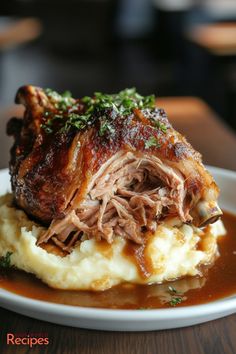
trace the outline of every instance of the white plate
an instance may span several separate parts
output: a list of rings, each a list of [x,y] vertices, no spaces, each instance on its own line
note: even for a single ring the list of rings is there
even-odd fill
[[[223,317],[236,312],[236,295],[213,302],[201,305],[176,308],[149,310],[142,311],[138,310],[122,310],[100,309],[76,307],[35,300],[14,294],[0,288],[0,303],[2,307],[16,312],[25,315],[38,319],[63,325],[77,327],[113,331],[143,331],[165,329],[189,326],[200,323]],[[221,189],[220,206],[226,210],[236,213],[236,172],[221,169],[213,167],[208,167],[215,178]],[[9,179],[7,169],[0,171],[0,195],[10,190]]]

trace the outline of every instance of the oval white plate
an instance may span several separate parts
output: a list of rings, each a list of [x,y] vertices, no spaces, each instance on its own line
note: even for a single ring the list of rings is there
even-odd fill
[[[141,310],[122,310],[100,309],[76,307],[35,300],[14,294],[10,292],[0,289],[0,305],[4,308],[38,319],[69,326],[110,331],[143,331],[165,329],[183,327],[205,322],[232,314],[236,311],[236,295],[213,302],[201,305],[176,308],[151,310],[139,311]],[[236,213],[236,172],[226,170],[213,167],[208,168],[215,178],[221,189],[220,206],[226,210]],[[9,178],[7,169],[0,171],[0,195],[10,190]]]

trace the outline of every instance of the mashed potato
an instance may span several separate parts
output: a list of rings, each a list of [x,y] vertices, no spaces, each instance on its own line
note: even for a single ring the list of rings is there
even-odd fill
[[[70,254],[63,257],[59,254],[51,253],[49,249],[45,250],[35,244],[38,237],[44,230],[41,226],[29,220],[24,212],[11,206],[12,196],[8,194],[0,198],[0,256],[4,256],[8,251],[12,252],[11,263],[18,268],[34,274],[51,287],[63,289],[104,290],[123,282],[128,282],[140,284],[159,283],[188,275],[192,276],[200,274],[200,265],[212,263],[217,255],[217,238],[226,233],[221,220],[203,230],[181,223],[177,220],[173,219],[159,226],[155,234],[149,237],[148,241],[143,249],[141,258],[145,259],[143,266],[148,266],[145,275],[140,271],[140,266],[135,257],[128,255],[125,251],[127,247],[127,241],[119,237],[110,245],[98,242],[93,239],[85,239],[78,244]]]

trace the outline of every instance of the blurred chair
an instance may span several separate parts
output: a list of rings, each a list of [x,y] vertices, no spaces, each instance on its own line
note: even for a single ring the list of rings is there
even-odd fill
[[[221,22],[219,23],[214,23],[197,25],[190,29],[186,34],[187,38],[188,38],[193,42],[203,47],[210,52],[215,55],[236,55],[236,22]]]
[[[16,47],[16,46],[21,45],[38,38],[42,31],[42,26],[40,21],[34,18],[25,18],[27,19],[22,19],[11,21],[1,29],[0,27],[0,51],[5,50]]]
[[[208,101],[219,114],[223,116],[232,127],[236,129],[235,115],[236,111],[236,26],[236,21],[227,22],[223,21],[222,22],[208,23],[195,25],[186,32],[186,38],[195,45],[196,48],[193,48],[192,53],[195,49],[196,54],[198,54],[200,59],[196,65],[192,64],[192,71],[198,72],[199,87],[202,86],[202,92],[207,90]],[[207,80],[210,85],[206,84],[203,87],[202,83]],[[223,110],[219,107],[224,107]]]

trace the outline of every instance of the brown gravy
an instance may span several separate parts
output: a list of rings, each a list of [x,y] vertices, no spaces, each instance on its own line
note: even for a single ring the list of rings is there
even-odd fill
[[[104,308],[133,309],[160,308],[170,307],[171,296],[167,286],[172,286],[180,293],[183,300],[178,306],[182,306],[195,305],[205,303],[229,296],[236,293],[236,215],[225,212],[222,218],[228,234],[219,239],[219,246],[220,256],[216,261],[213,267],[205,271],[204,277],[191,277],[172,282],[159,285],[139,285],[125,284],[114,287],[109,290],[101,292],[77,291],[70,291],[56,290],[49,287],[33,276],[24,272],[15,270],[10,270],[6,273],[0,275],[0,287],[15,293],[31,298],[51,302],[76,306]]]

